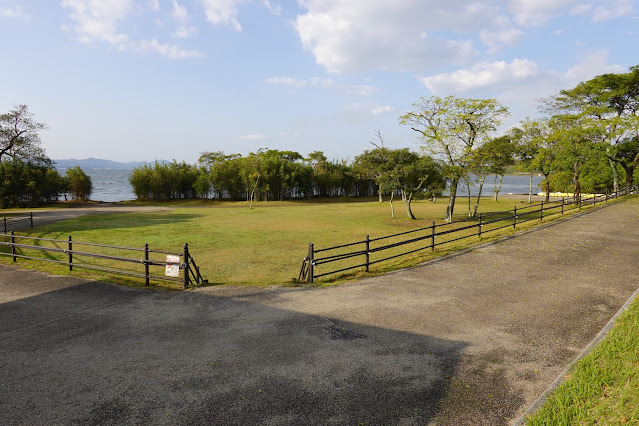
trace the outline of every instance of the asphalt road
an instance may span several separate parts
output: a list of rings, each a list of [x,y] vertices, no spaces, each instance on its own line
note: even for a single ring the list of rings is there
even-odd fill
[[[294,288],[207,287],[185,292],[150,291],[69,277],[55,277],[0,264],[0,424],[71,424],[334,424],[338,425],[507,424],[524,411],[593,338],[638,286],[639,202],[617,204],[409,269],[378,277],[332,287]]]

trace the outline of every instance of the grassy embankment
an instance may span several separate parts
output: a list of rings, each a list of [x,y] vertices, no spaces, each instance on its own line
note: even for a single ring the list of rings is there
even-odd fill
[[[619,317],[610,333],[594,350],[577,363],[557,390],[552,393],[543,406],[526,424],[531,425],[579,425],[612,424],[639,424],[639,300],[635,300],[626,312]]]
[[[379,203],[371,199],[363,200],[346,199],[338,201],[308,202],[259,202],[252,211],[245,203],[195,201],[168,203],[176,208],[170,213],[146,213],[90,215],[37,228],[26,233],[32,236],[65,240],[69,234],[77,242],[97,242],[118,246],[143,247],[147,242],[151,249],[179,252],[188,241],[191,253],[200,267],[204,277],[217,284],[291,284],[298,273],[310,241],[320,248],[363,240],[368,233],[372,238],[429,226],[435,221],[442,224],[446,205],[444,198],[435,203],[424,201],[413,202],[413,209],[418,220],[407,220],[402,202],[395,202],[397,219],[390,218],[389,202]],[[371,273],[379,273],[394,269],[413,265],[451,250],[477,243],[478,237],[473,237],[441,247],[432,254],[429,249],[372,266]],[[483,213],[526,207],[527,203],[510,199],[496,201],[486,198],[481,201],[480,209]],[[68,272],[64,266],[47,263],[37,267],[55,273]],[[461,220],[467,213],[465,199],[459,199],[456,209]],[[339,264],[318,266],[316,273],[347,266],[349,261]],[[413,245],[383,252],[385,257],[421,246]],[[97,265],[107,265],[99,259],[75,257],[74,262],[84,261]],[[111,251],[107,254],[141,258],[141,253]],[[512,231],[508,228],[497,233],[485,234],[483,240]],[[65,254],[47,253],[51,259],[65,260]],[[390,243],[426,233],[420,233],[384,241]],[[363,263],[363,255],[349,260],[351,265]],[[518,226],[517,230],[539,223],[535,220]],[[141,265],[131,264],[133,270],[141,272]],[[89,275],[88,271],[76,268],[77,273]],[[326,277],[333,280],[344,278],[338,275]],[[429,239],[418,243],[427,248]],[[352,276],[363,275],[360,268]],[[9,262],[9,258],[3,256],[0,261]],[[57,247],[64,248],[64,243],[56,243]],[[360,244],[354,248],[361,250],[364,246]],[[19,260],[25,265],[33,262]],[[121,281],[122,277],[114,276],[115,280]],[[79,250],[82,246],[76,245],[74,249]]]

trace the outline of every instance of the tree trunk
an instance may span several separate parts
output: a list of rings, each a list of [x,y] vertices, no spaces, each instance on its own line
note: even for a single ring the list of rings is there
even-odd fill
[[[498,184],[496,189],[495,187],[495,201],[497,201],[497,193],[498,195],[500,190],[501,192],[501,183],[504,179],[504,175],[499,175],[499,186]],[[495,180],[497,180],[497,175],[495,175]]]
[[[577,161],[573,166],[573,179],[575,183],[574,198],[577,203],[580,198],[581,194],[581,190],[579,178],[580,178],[580,165]]]
[[[480,201],[481,196],[485,177],[483,176],[480,177],[479,186],[479,190],[473,210],[472,217],[476,217],[478,208]]]
[[[381,184],[379,185],[378,194],[379,202],[381,203],[383,201],[382,196],[382,186]]]
[[[532,186],[533,174],[531,171],[530,175],[529,186],[529,193],[528,202],[529,204],[532,203]]]
[[[458,182],[459,184],[459,178],[455,178],[451,180],[449,200],[447,206],[445,219],[448,223],[452,222],[456,197]]]
[[[550,189],[549,174],[544,174],[544,184],[543,182],[544,187],[543,189],[545,193],[545,202],[549,202],[550,193]]]
[[[471,205],[471,201],[470,184],[469,180],[466,180],[467,191],[468,209],[468,216],[469,218],[472,217]]]
[[[624,169],[626,175],[625,186],[625,195],[629,195],[633,185],[633,180],[634,168],[632,165],[628,166],[623,163],[621,163],[621,165]]]
[[[615,164],[613,160],[609,158],[608,159],[611,169],[613,176],[613,187],[615,192],[619,192],[619,178],[617,169]]]
[[[392,218],[395,218],[394,208],[393,203],[394,193],[395,192],[391,191],[390,196],[390,201],[389,199],[391,210],[391,214]]]
[[[406,197],[405,198],[405,202],[407,210],[407,214],[410,219],[415,220],[416,218],[413,213],[411,209],[411,205],[412,199],[413,194],[412,193]]]

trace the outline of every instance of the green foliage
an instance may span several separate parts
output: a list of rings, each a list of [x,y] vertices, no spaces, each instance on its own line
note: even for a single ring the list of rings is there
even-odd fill
[[[91,179],[78,165],[77,167],[66,169],[66,186],[67,192],[71,193],[73,199],[76,199],[85,201],[89,200],[92,192],[93,186]]]
[[[48,159],[43,150],[39,147],[40,143],[38,132],[46,128],[45,124],[37,122],[33,119],[33,114],[29,112],[27,105],[19,105],[7,113],[0,115],[0,162],[10,159],[16,159],[28,161],[43,161]]]
[[[206,192],[206,184],[201,180],[198,181],[199,175],[203,171],[194,166],[188,164],[184,162],[179,163],[175,161],[169,164],[161,164],[157,162],[151,167],[146,165],[140,168],[135,168],[129,180],[132,186],[137,199],[142,200],[167,200],[174,199],[195,198],[199,192]]]
[[[2,208],[19,207],[31,207],[56,200],[59,194],[65,192],[65,185],[64,181],[53,167],[50,161],[32,162],[16,159],[0,162],[0,200]]]
[[[469,174],[468,167],[472,151],[475,147],[484,143],[489,136],[501,123],[502,117],[508,116],[508,109],[494,99],[468,99],[451,96],[444,98],[435,96],[428,98],[422,98],[413,105],[414,110],[400,117],[400,124],[408,125],[415,131],[419,133],[427,152],[437,158],[443,159],[447,166],[446,172],[450,180],[450,191],[449,204],[446,214],[446,220],[452,220],[457,186],[459,180]]]
[[[19,105],[9,112],[0,116],[0,204],[2,208],[15,207],[30,207],[56,200],[59,194],[65,192],[65,183],[53,166],[51,161],[39,146],[40,142],[38,131],[47,128],[44,124],[34,120],[26,105]]]

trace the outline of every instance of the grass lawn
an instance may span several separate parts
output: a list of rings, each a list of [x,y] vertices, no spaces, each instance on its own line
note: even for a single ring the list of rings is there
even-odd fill
[[[560,387],[550,395],[546,403],[526,424],[531,425],[558,425],[639,424],[639,298],[619,317],[611,331],[598,347],[576,364]]]
[[[71,234],[77,242],[98,242],[117,246],[142,247],[147,242],[151,249],[180,252],[186,242],[204,277],[214,284],[247,284],[256,285],[292,283],[297,276],[311,241],[317,249],[363,240],[368,235],[373,238],[429,226],[435,221],[442,224],[447,201],[442,198],[436,204],[426,200],[413,202],[413,211],[419,220],[408,220],[402,200],[395,202],[396,218],[390,218],[389,202],[380,203],[372,199],[347,199],[326,201],[258,202],[252,210],[243,202],[208,202],[194,201],[173,203],[175,210],[168,213],[146,213],[90,215],[37,228],[27,233],[32,236],[65,240]],[[432,254],[429,248],[430,240],[425,240],[415,245],[383,252],[384,257],[415,248],[427,248],[413,254],[371,266],[371,273],[378,273],[404,266],[410,266],[463,245],[474,244],[479,238],[473,237],[439,248]],[[512,209],[516,204],[518,210],[528,206],[527,202],[509,199],[496,202],[489,198],[483,198],[479,210],[484,213]],[[316,274],[363,262],[363,255],[340,265],[321,265],[316,268]],[[459,197],[456,209],[459,219],[467,218],[467,204],[465,199]],[[48,271],[64,273],[66,268],[48,263],[45,267]],[[332,275],[321,281],[342,279],[345,277]],[[142,258],[140,253],[127,253],[127,257]],[[363,267],[347,276],[361,275]],[[51,258],[64,259],[64,253],[57,256],[51,254]],[[9,258],[2,256],[1,261],[8,262]],[[410,234],[401,238],[409,238],[418,234]],[[381,245],[398,239],[376,243]],[[354,247],[363,250],[363,243]],[[536,219],[528,224],[539,223]],[[112,253],[119,256],[126,253]]]

